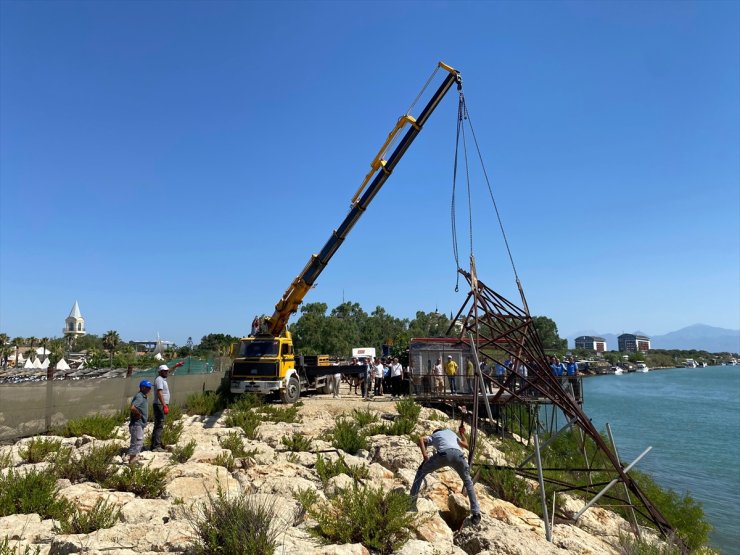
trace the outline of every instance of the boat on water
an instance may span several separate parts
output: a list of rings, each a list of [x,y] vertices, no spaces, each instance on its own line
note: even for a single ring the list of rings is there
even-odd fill
[[[692,359],[686,359],[683,365],[686,368],[697,368],[697,363]]]
[[[622,375],[624,371],[622,368],[618,367],[616,367],[615,369],[614,367],[613,374],[616,375]]]
[[[726,362],[725,365],[730,366],[735,366],[737,363],[736,359],[733,358]]]
[[[642,363],[637,363],[636,367],[635,372],[640,373],[645,373],[649,372],[649,369],[646,364]]]

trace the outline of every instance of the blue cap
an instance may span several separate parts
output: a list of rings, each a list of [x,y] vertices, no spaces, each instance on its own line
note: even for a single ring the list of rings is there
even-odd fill
[[[146,380],[142,380],[139,384],[139,386],[140,388],[145,387],[152,388],[153,386],[153,385],[150,381]]]

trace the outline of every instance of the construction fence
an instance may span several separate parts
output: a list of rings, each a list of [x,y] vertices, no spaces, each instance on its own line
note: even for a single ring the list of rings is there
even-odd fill
[[[151,378],[150,372],[135,372],[131,376],[114,378],[95,378],[76,380],[54,380],[0,385],[0,442],[9,442],[19,438],[45,433],[69,420],[96,414],[113,414],[128,406],[132,397],[139,389],[138,384],[144,377]],[[173,405],[180,405],[189,394],[218,389],[227,369],[218,372],[217,366],[208,373],[182,372],[180,368],[175,374],[168,377]]]

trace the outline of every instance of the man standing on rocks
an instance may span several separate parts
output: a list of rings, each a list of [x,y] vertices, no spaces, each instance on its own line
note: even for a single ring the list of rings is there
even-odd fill
[[[148,421],[148,404],[147,395],[152,387],[152,383],[147,380],[142,380],[139,384],[139,390],[133,398],[130,407],[130,415],[129,430],[131,437],[130,447],[128,451],[129,459],[129,465],[133,464],[137,458],[143,447],[144,435],[143,431]]]
[[[162,440],[161,442],[165,419],[169,411],[170,394],[167,379],[170,368],[165,364],[158,366],[158,375],[154,383],[155,388],[154,409],[154,428],[152,438],[151,450],[155,452],[163,452]],[[173,368],[174,369],[185,364],[179,361]]]
[[[469,449],[468,444],[465,438],[464,431],[461,425],[459,435],[450,429],[442,428],[435,430],[432,435],[419,438],[419,444],[424,461],[417,471],[410,493],[412,504],[412,510],[415,510],[418,493],[424,478],[427,474],[444,467],[449,467],[456,471],[463,482],[469,498],[471,513],[471,523],[476,526],[481,521],[480,509],[465,454],[462,448]],[[430,457],[427,452],[427,446],[434,446],[435,454]]]

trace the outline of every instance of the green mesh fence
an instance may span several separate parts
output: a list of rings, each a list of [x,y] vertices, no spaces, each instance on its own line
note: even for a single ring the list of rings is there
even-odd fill
[[[178,362],[182,361],[185,364],[177,369],[173,372],[179,375],[184,374],[208,374],[220,369],[218,363],[211,357],[205,360],[192,357],[186,357],[184,358],[177,358],[160,362],[158,365],[148,369],[137,370],[135,375],[148,376],[156,376],[158,373],[157,369],[159,365],[164,364],[171,368]]]

